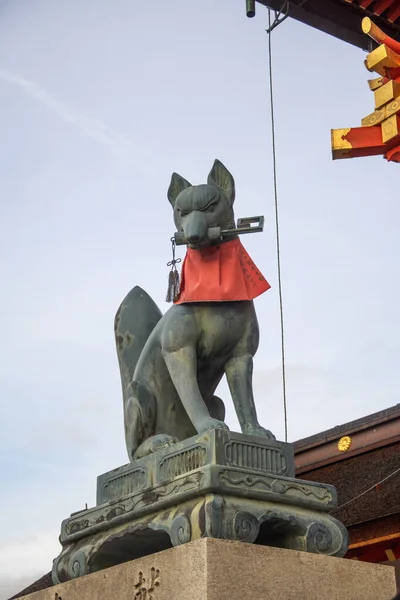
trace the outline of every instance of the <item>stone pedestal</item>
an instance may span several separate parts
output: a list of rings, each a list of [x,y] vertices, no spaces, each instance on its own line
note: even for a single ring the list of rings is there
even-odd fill
[[[129,562],[37,592],[24,598],[31,600],[232,600],[336,600],[392,600],[395,594],[395,576],[393,567],[384,566],[296,551],[236,542],[206,538]]]
[[[54,562],[52,577],[56,584],[175,546],[208,537],[245,542],[337,556],[343,556],[347,549],[347,530],[327,512],[336,507],[336,491],[332,486],[294,479],[293,449],[290,444],[219,430],[214,430],[167,447],[136,461],[98,477],[97,506],[74,514],[62,523],[60,540],[64,549]]]

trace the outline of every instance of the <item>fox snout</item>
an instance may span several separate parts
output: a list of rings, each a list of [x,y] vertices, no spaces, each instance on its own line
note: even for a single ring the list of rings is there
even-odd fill
[[[192,211],[185,219],[183,225],[183,229],[185,237],[187,241],[190,245],[199,245],[204,244],[207,240],[208,224],[206,216],[202,212],[198,211]]]

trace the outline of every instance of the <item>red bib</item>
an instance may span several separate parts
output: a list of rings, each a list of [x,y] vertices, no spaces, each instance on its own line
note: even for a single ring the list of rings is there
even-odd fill
[[[200,249],[188,248],[182,268],[180,294],[175,304],[191,302],[224,301],[238,301],[251,300],[268,290],[271,287],[252,260],[238,238],[217,246],[211,246]]]

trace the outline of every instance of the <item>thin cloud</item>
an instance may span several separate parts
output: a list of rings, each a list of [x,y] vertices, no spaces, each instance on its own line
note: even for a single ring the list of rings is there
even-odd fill
[[[62,120],[75,126],[84,136],[94,140],[104,145],[114,154],[120,157],[132,158],[132,154],[135,154],[135,162],[137,165],[137,159],[138,151],[130,139],[102,122],[82,114],[72,109],[65,103],[57,98],[42,87],[37,82],[28,79],[16,73],[0,68],[0,80],[16,86],[22,90],[31,98],[35,100],[58,116]],[[149,171],[144,162],[140,169]],[[140,147],[140,155],[143,155],[143,149]]]

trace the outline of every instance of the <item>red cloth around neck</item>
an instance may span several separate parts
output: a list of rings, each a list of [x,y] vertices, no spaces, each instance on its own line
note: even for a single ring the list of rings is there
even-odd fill
[[[258,269],[241,243],[239,238],[216,246],[211,246],[199,249],[188,248],[182,267],[180,295],[175,304],[194,302],[221,301],[235,301],[252,300],[270,288],[269,284]]]

